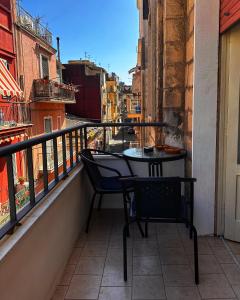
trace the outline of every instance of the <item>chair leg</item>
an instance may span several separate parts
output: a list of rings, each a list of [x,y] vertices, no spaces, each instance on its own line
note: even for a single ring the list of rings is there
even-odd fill
[[[137,224],[142,237],[143,239],[145,237],[144,232],[141,225],[140,221],[137,221]]]
[[[148,222],[145,222],[145,238],[148,238]]]
[[[124,208],[125,220],[125,224],[129,224],[128,223],[128,214],[127,201],[126,197],[127,197],[125,193],[123,195]],[[130,226],[126,225],[127,227],[127,237],[131,236],[130,235],[129,231],[129,227]]]
[[[98,211],[102,210],[101,209],[102,202],[103,194],[100,194],[100,196],[98,204]]]
[[[195,227],[191,224],[191,232],[195,233],[194,234],[194,261],[195,277],[195,283],[198,284],[199,284],[199,274],[198,257],[198,245],[197,232]]]
[[[91,218],[94,205],[94,201],[96,196],[96,192],[94,192],[91,202],[89,213],[86,226],[85,232],[88,233],[89,227],[90,222]]]
[[[125,225],[123,229],[123,265],[124,277],[124,281],[127,281],[127,238],[129,225],[128,223],[126,224]]]

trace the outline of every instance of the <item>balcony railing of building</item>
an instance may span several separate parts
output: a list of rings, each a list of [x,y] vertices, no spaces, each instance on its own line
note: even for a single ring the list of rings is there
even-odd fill
[[[33,84],[34,88],[34,100],[37,101],[41,101],[48,102],[50,101],[68,103],[74,103],[76,102],[75,98],[75,94],[77,90],[72,85],[59,83],[51,80],[43,79],[36,79]]]
[[[29,124],[30,120],[30,113],[29,106],[28,106],[24,103],[1,103],[0,106],[0,130],[17,127],[25,124]]]
[[[144,145],[145,143],[146,130],[153,129],[162,132],[170,126],[163,123],[86,123],[31,139],[12,145],[7,146],[0,149],[0,159],[3,164],[5,163],[7,168],[7,198],[5,202],[1,203],[0,224],[0,238],[13,231],[14,227],[17,226],[21,219],[30,211],[63,179],[80,163],[78,152],[82,149],[88,147],[95,147],[114,152],[119,152],[131,146]],[[19,176],[16,174],[15,159],[17,154],[21,154],[26,171],[24,175],[27,188],[21,195],[16,187],[16,178]],[[120,143],[111,143],[111,131],[115,127]],[[41,173],[35,164],[39,161],[38,156],[35,150],[41,148]],[[129,139],[128,130],[129,126],[134,127],[136,133],[132,139]],[[53,159],[49,164],[49,157],[48,152],[49,146],[51,146]],[[91,134],[93,128],[98,129],[98,133],[94,139]],[[49,167],[54,168],[49,175]],[[156,144],[156,141],[151,142]],[[53,166],[50,166],[53,162]]]
[[[27,11],[25,11],[22,7],[18,6],[17,11],[17,21],[18,25],[19,25],[31,33],[40,38],[50,45],[52,46],[52,34],[47,28],[47,27],[42,25],[40,21],[40,18],[35,18],[30,15]]]

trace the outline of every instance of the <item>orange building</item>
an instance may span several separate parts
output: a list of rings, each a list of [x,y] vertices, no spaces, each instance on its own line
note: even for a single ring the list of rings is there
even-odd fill
[[[46,27],[42,25],[39,18],[34,18],[20,6],[17,6],[15,1],[15,23],[16,43],[17,65],[19,79],[23,92],[23,96],[30,108],[31,117],[31,121],[33,125],[30,135],[35,136],[62,129],[66,126],[65,115],[65,103],[75,103],[75,90],[72,85],[63,84],[61,78],[61,63],[57,60],[56,55],[57,50],[53,47],[52,34]],[[36,183],[42,173],[42,149],[39,147],[33,151],[34,161],[34,174]],[[49,173],[53,172],[53,148],[52,143],[48,143],[47,147],[48,163]],[[59,148],[61,148],[61,141],[59,141]]]
[[[15,144],[27,138],[27,134],[26,130],[31,126],[29,123],[29,111],[27,106],[22,97],[22,93],[17,81],[16,55],[14,37],[14,6],[11,0],[0,0],[0,148],[11,144]],[[0,180],[1,184],[0,191],[0,212],[1,212],[8,207],[8,193],[7,170],[7,165],[5,159],[0,159]],[[25,175],[24,160],[24,154],[20,152],[13,156],[13,175],[15,184],[17,184],[19,177]]]

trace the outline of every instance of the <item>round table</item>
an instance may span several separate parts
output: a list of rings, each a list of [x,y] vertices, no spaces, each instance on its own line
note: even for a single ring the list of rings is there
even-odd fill
[[[173,161],[183,159],[185,158],[187,154],[187,150],[181,150],[180,153],[176,154],[172,154],[161,151],[154,148],[152,152],[144,152],[144,148],[130,148],[128,149],[123,151],[123,155],[126,159],[134,161],[147,162],[148,162],[149,174],[149,176],[162,176],[163,174],[162,167],[162,163],[168,161]]]

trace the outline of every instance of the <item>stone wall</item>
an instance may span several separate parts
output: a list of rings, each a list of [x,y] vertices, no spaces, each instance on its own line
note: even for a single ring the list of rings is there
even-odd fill
[[[185,78],[185,123],[184,130],[185,134],[184,145],[188,152],[188,155],[186,167],[186,171],[187,175],[191,176],[192,158],[192,118],[193,96],[193,79],[194,57],[194,0],[187,0],[186,15],[186,55]]]

